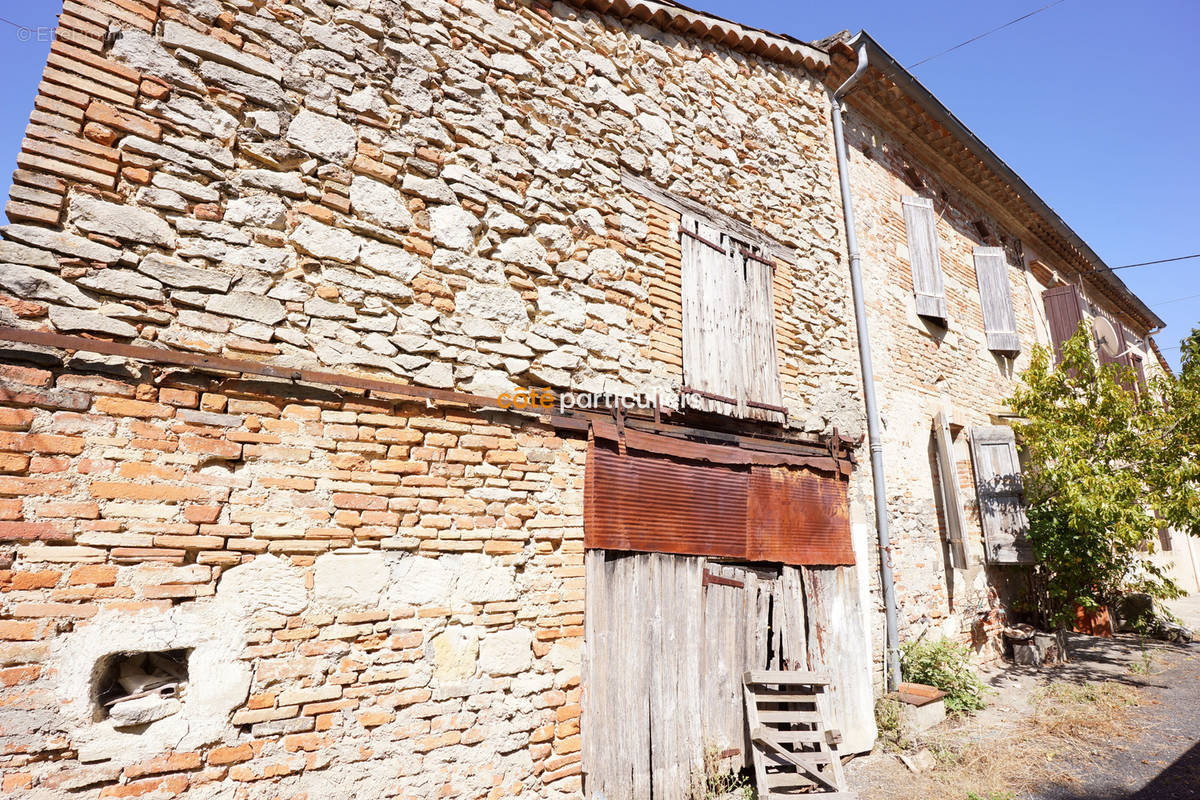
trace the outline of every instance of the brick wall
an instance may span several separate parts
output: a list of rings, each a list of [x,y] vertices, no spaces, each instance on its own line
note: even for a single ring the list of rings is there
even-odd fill
[[[0,633],[5,788],[38,788],[47,796],[109,797],[202,790],[206,785],[269,787],[270,796],[349,796],[360,789],[404,796],[563,795],[579,787],[579,657],[582,635],[582,488],[585,441],[559,438],[553,430],[279,385],[161,373],[119,379],[71,370],[8,366],[3,373],[8,400],[0,411],[6,475],[0,478],[0,536],[5,540]],[[94,719],[86,680],[73,692],[73,676],[106,655],[134,645],[193,648],[192,672],[219,628],[233,634],[229,655],[246,675],[220,722],[163,743],[164,733],[113,728]]]

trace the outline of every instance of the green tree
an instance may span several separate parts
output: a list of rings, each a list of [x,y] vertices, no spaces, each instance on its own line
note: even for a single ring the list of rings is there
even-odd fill
[[[1166,488],[1178,482],[1167,451],[1184,447],[1185,426],[1176,425],[1176,389],[1171,381],[1157,382],[1152,391],[1135,391],[1133,371],[1118,364],[1097,365],[1086,325],[1062,346],[1062,362],[1055,368],[1052,353],[1038,346],[1009,405],[1023,419],[1014,426],[1025,456],[1024,480],[1032,546],[1045,582],[1044,611],[1052,624],[1065,624],[1078,605],[1088,609],[1111,603],[1124,592],[1139,591],[1161,599],[1178,596],[1179,590],[1150,559],[1161,523],[1155,514],[1167,508]],[[1187,501],[1177,492],[1176,503],[1181,514]]]
[[[1155,478],[1159,498],[1158,509],[1162,519],[1171,526],[1195,536],[1200,536],[1200,327],[1181,341],[1181,370],[1178,377],[1168,377],[1154,386],[1162,400],[1158,423],[1159,440],[1156,444],[1161,454],[1160,468]]]

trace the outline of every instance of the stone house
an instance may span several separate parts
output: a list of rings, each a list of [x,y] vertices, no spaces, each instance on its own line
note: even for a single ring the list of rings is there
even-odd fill
[[[846,751],[869,750],[885,645],[862,396],[828,93],[850,73],[859,39],[806,43],[663,3],[344,0],[67,0],[19,157],[0,252],[0,730],[2,790],[33,797],[474,797],[683,796],[713,748],[730,768],[747,761],[738,677],[753,666],[829,670]],[[880,60],[867,88],[848,98],[853,183],[866,253],[872,339],[884,400],[895,565],[905,633],[973,631],[979,594],[1006,591],[1014,568],[985,563],[969,448],[975,430],[1002,418],[998,403],[1034,342],[1052,340],[1039,302],[1011,293],[1018,356],[991,356],[970,248],[998,246],[1010,285],[1041,293],[1100,263],[1011,173],[964,162],[982,146],[941,111]],[[944,322],[940,333],[916,313],[904,210],[908,195],[935,201]],[[1080,294],[1144,350],[1156,319],[1117,282],[1089,274]],[[951,536],[931,425],[944,412],[962,523]],[[646,398],[645,408],[598,410],[592,395]],[[975,189],[987,168],[1008,195]],[[948,562],[950,539],[963,543],[963,568]],[[890,81],[911,101],[894,117]]]
[[[901,627],[910,637],[925,634],[972,638],[984,659],[1000,655],[1000,609],[1026,592],[1032,555],[1020,540],[1024,522],[1018,493],[986,488],[1005,468],[1019,480],[1018,461],[1004,404],[1035,345],[1053,347],[1076,331],[1080,321],[1107,320],[1113,352],[1098,347],[1099,359],[1131,366],[1143,381],[1167,368],[1151,338],[1164,324],[1019,177],[866,33],[827,42],[832,58],[831,86],[853,73],[859,49],[867,49],[869,67],[847,99],[846,123],[852,187],[865,273],[872,344],[886,430],[884,445]],[[1164,545],[1183,554],[1175,574],[1185,589],[1196,585],[1184,535],[1164,533]]]

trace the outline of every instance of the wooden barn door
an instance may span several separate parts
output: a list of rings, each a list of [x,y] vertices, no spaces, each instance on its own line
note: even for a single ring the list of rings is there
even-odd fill
[[[587,553],[586,576],[583,749],[587,796],[684,800],[702,778],[705,752],[717,753],[725,769],[741,769],[749,754],[742,693],[742,674],[751,669],[804,669],[808,665],[800,568],[722,564],[702,557],[592,550]]]

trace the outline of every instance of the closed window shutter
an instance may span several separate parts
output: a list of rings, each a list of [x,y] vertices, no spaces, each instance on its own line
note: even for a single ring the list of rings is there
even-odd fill
[[[746,309],[743,318],[746,355],[743,373],[745,383],[744,390],[747,399],[774,406],[783,406],[774,321],[774,305],[772,297],[773,269],[769,264],[747,257],[739,252],[734,259],[740,262],[745,275]]]
[[[747,404],[782,406],[782,392],[775,335],[772,292],[773,276],[771,266],[744,254],[748,252],[757,255],[757,250],[700,220],[685,216],[679,224],[695,236],[681,236],[681,271],[684,385],[695,392],[685,395],[688,406],[699,410],[760,419],[776,418],[779,414]]]
[[[706,241],[683,235],[681,239],[681,279],[683,338],[682,342],[684,382],[690,388],[739,401],[743,360],[737,350],[743,326],[741,316],[744,303],[744,282],[734,272],[727,252],[705,243],[724,245],[722,232],[700,221],[685,217],[680,224]],[[729,404],[693,395],[688,403],[699,410],[727,413],[731,411]],[[738,413],[745,409],[734,407]]]
[[[1012,429],[1005,426],[976,426],[970,431],[972,457],[974,464],[980,515],[985,538],[985,550],[988,564],[1033,564],[1032,548],[1028,540],[1028,522],[1025,511],[1019,461]]]
[[[1143,360],[1140,356],[1131,353],[1130,358],[1137,377],[1138,386],[1144,391],[1146,387],[1146,381]]]
[[[1079,293],[1074,285],[1065,285],[1046,290],[1042,295],[1051,337],[1056,355],[1056,364],[1062,361],[1062,344],[1076,333],[1083,319]]]
[[[998,247],[976,247],[973,252],[988,350],[1007,353],[1019,353],[1020,348],[1004,250]]]
[[[944,324],[948,317],[943,275],[940,263],[936,219],[932,200],[918,197],[904,197],[903,202],[904,215],[910,262],[918,315],[938,320]]]
[[[952,569],[964,569],[968,566],[964,541],[965,518],[958,485],[957,465],[953,450],[953,441],[945,414],[939,411],[933,422],[939,477],[939,483],[946,523]]]

